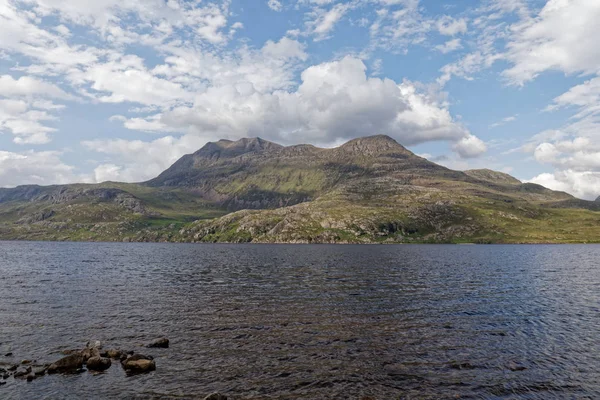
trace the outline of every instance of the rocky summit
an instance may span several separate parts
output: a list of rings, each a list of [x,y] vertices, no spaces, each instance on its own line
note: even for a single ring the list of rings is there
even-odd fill
[[[337,148],[320,148],[310,145],[283,146],[258,138],[248,138],[235,141],[224,140],[208,143],[195,153],[184,156],[157,177],[147,182],[133,184],[112,182],[93,185],[27,186],[0,190],[0,239],[30,240],[153,241],[191,242],[386,243],[541,243],[600,242],[600,201],[587,201],[531,183],[523,183],[510,175],[486,169],[463,171],[454,171],[417,156],[388,136],[378,135],[352,140]]]

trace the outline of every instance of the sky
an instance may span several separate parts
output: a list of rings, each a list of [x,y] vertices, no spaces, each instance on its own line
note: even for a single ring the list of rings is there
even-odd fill
[[[386,133],[417,154],[453,169],[488,168],[506,172],[524,181],[533,182],[589,200],[600,196],[600,0],[222,0],[0,0],[0,186],[115,181],[140,182],[156,176],[183,155],[194,152],[209,141],[256,136],[282,144],[310,143],[325,147],[337,146],[352,138]]]

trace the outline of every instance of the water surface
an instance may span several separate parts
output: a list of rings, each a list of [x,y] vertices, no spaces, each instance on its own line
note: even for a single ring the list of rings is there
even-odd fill
[[[63,349],[83,346],[88,340],[101,340],[105,346],[132,349],[155,356],[157,371],[128,378],[118,364],[101,375],[46,376],[29,383],[10,379],[0,390],[0,399],[121,398],[201,398],[215,390],[236,399],[405,399],[483,398],[498,399],[600,398],[600,246],[468,246],[211,245],[0,242],[0,364],[34,358],[41,362],[55,361]],[[145,349],[140,346],[162,335],[172,340],[170,349]]]

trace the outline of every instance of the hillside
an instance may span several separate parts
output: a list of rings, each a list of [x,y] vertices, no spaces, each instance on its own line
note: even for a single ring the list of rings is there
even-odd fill
[[[283,146],[257,138],[209,143],[195,153],[183,157],[156,178],[139,184],[105,183],[96,185],[28,186],[0,190],[0,239],[59,240],[177,241],[372,243],[459,242],[600,242],[600,203],[581,200],[562,192],[556,192],[535,184],[523,183],[507,174],[489,170],[454,171],[417,156],[387,136],[373,136],[352,140],[338,148],[326,149],[307,145]]]

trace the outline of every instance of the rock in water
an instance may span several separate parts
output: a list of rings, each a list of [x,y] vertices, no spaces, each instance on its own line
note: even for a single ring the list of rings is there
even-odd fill
[[[85,346],[87,347],[80,352],[80,353],[83,358],[84,362],[88,360],[89,358],[94,357],[100,357],[100,353],[97,347],[91,347]]]
[[[93,356],[95,357],[90,357],[87,361],[86,365],[88,369],[89,370],[98,371],[102,371],[106,370],[111,367],[111,362],[110,358],[108,358],[97,356]]]
[[[204,398],[204,400],[228,400],[227,396],[217,393],[212,393]]]
[[[82,368],[84,361],[84,357],[80,354],[72,354],[62,358],[54,363],[50,365],[47,371],[48,373],[69,372],[75,372]]]
[[[27,366],[20,366],[22,367],[18,367],[14,374],[15,379],[16,378],[25,377],[30,373],[31,373],[31,367]]]
[[[103,357],[107,357],[113,359],[121,359],[121,357],[125,354],[122,350],[114,349],[110,349],[102,353],[102,354]]]
[[[143,373],[153,371],[157,368],[156,367],[155,363],[151,358],[151,357],[138,354],[135,354],[122,361],[122,365],[127,373]]]
[[[148,348],[168,348],[169,346],[169,339],[165,338],[160,338],[147,345]]]

